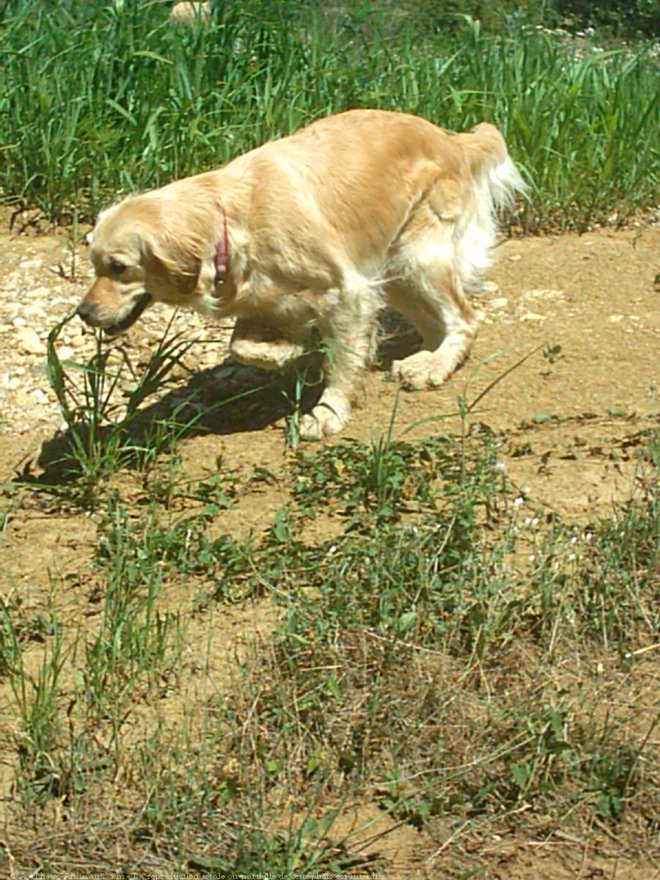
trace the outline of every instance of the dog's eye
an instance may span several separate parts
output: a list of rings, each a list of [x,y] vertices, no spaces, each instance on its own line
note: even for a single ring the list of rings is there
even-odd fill
[[[109,263],[109,270],[110,274],[115,275],[119,275],[126,269],[126,265],[119,260],[111,259]]]

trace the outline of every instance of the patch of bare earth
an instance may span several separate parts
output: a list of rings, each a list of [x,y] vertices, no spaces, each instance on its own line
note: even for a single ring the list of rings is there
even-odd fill
[[[586,234],[506,241],[496,251],[490,281],[476,303],[485,315],[470,360],[446,386],[434,391],[401,395],[382,369],[369,373],[360,406],[338,442],[349,437],[366,441],[387,429],[396,402],[395,436],[409,439],[460,430],[456,401],[463,395],[468,404],[491,385],[469,416],[498,433],[502,460],[519,501],[532,515],[540,510],[583,525],[605,515],[630,496],[638,467],[635,453],[644,431],[658,422],[660,384],[660,226],[622,232],[597,231]],[[513,816],[507,835],[493,835],[477,821],[445,834],[436,828],[435,843],[406,823],[391,818],[368,800],[346,807],[337,820],[336,833],[383,857],[385,876],[393,878],[471,876],[501,880],[555,880],[602,877],[617,880],[651,880],[659,875],[658,853],[636,848],[634,821],[615,830],[599,822],[582,833],[550,831],[541,822],[517,825]],[[191,391],[201,407],[264,382],[264,390],[226,405],[178,443],[182,472],[195,480],[213,472],[217,460],[237,478],[238,501],[211,524],[213,533],[262,534],[291,495],[285,472],[287,453],[282,418],[288,406],[280,387],[267,378],[224,361],[231,326],[216,326],[188,312],[173,318],[175,330],[200,338],[164,393],[176,400]],[[77,304],[91,278],[82,245],[73,248],[67,233],[16,237],[2,231],[0,241],[0,480],[37,476],[62,419],[44,372],[46,338],[50,328]],[[100,612],[95,560],[98,516],[64,511],[34,495],[7,490],[2,499],[0,589],[6,606],[17,610],[27,632],[26,669],[38,667],[48,635],[48,609],[55,606],[63,621],[94,622]],[[233,682],[248,645],[271,632],[279,613],[265,600],[197,612],[187,627],[190,640],[184,652],[186,691],[207,698],[198,673],[202,662],[218,693]],[[15,833],[16,699],[6,678],[0,678],[0,830],[7,843]],[[173,315],[164,309],[153,309],[122,343],[137,367],[144,362]],[[652,658],[632,670],[626,686],[639,702],[657,706],[658,668]],[[59,354],[64,359],[85,361],[94,351],[94,338],[74,321],[64,329]],[[171,693],[162,704],[159,719],[175,727],[180,721],[181,697]],[[184,591],[164,593],[165,608],[193,600]],[[136,721],[136,737],[145,736],[155,716],[146,708],[144,729]],[[54,836],[66,834],[66,817],[53,820]]]

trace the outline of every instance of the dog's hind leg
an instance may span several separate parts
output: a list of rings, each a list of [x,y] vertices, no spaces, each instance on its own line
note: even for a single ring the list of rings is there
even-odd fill
[[[334,298],[334,305],[319,319],[318,328],[326,346],[325,364],[326,382],[324,390],[319,401],[312,411],[303,417],[300,424],[300,435],[302,439],[315,440],[334,434],[343,428],[349,420],[353,401],[358,383],[373,354],[377,314],[381,304],[379,291],[365,279],[356,278]]]
[[[405,276],[385,289],[389,304],[411,321],[422,337],[424,349],[402,360],[393,362],[392,371],[405,389],[412,390],[438,386],[447,380],[467,357],[478,326],[478,317],[466,297],[454,256],[454,245],[428,240],[407,247]]]

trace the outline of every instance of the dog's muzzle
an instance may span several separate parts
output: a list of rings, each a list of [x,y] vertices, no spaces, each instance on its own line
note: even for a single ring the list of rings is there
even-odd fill
[[[108,324],[99,319],[97,307],[93,304],[83,300],[76,310],[76,314],[89,326],[102,328],[104,332],[107,336],[112,337],[119,335],[133,325],[138,319],[150,303],[152,298],[149,294],[145,293],[136,298],[130,311],[121,320]]]

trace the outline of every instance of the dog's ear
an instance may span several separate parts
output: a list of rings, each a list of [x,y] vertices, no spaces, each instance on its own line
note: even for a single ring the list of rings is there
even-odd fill
[[[173,288],[177,294],[185,296],[193,294],[196,289],[202,265],[202,259],[195,247],[186,247],[185,243],[174,239],[166,234],[155,236],[150,236],[143,239],[145,265],[148,271],[156,280],[166,287]]]

